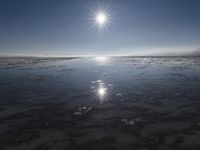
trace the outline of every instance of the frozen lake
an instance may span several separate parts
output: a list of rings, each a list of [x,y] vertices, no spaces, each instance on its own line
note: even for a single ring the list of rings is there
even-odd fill
[[[0,149],[5,150],[117,150],[200,150],[200,57],[127,57],[97,57],[95,58],[0,58]]]

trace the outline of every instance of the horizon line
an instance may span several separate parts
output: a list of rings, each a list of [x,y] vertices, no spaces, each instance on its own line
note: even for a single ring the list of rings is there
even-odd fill
[[[82,58],[99,57],[200,57],[200,55],[47,55],[49,56],[45,55],[32,55],[16,54],[0,54],[0,58],[4,58],[8,57],[7,58],[11,57],[20,58]]]

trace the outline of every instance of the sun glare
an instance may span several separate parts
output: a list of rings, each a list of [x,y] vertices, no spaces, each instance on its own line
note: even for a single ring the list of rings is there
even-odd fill
[[[96,20],[97,22],[100,26],[106,23],[107,22],[107,18],[106,14],[102,13],[104,12],[99,12],[96,16]]]

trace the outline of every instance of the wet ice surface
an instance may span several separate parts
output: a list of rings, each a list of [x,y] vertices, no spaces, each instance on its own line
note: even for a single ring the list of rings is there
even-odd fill
[[[0,58],[0,150],[47,150],[83,150],[133,150],[200,150],[200,58],[196,57],[148,58],[135,58],[127,57],[111,58],[100,57],[96,58],[72,58],[68,59],[50,58]]]

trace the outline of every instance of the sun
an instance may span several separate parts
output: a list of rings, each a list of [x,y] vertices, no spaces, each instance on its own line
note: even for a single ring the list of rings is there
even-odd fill
[[[100,12],[96,14],[96,21],[99,25],[100,26],[104,25],[107,21],[107,15],[105,13],[101,12]]]
[[[94,28],[95,27],[98,31],[101,31],[108,30],[110,27],[111,22],[112,24],[112,20],[111,17],[112,19],[111,11],[107,8],[103,7],[99,7],[95,9],[90,11],[91,13],[90,22]]]

